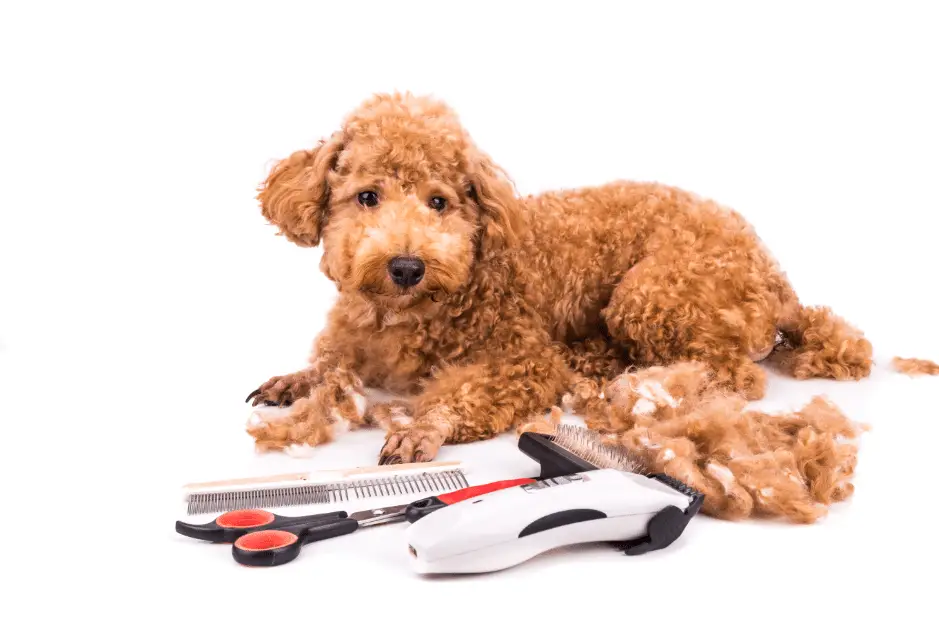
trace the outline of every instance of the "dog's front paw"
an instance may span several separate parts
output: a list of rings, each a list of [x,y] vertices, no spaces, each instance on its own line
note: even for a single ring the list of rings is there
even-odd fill
[[[256,390],[249,394],[245,402],[251,402],[253,407],[261,403],[268,406],[289,406],[299,399],[309,397],[312,387],[312,381],[309,373],[303,371],[286,375],[273,377]]]
[[[428,462],[433,460],[446,439],[446,432],[441,426],[434,424],[410,424],[412,425],[391,430],[381,451],[379,458],[379,465],[385,465],[415,462]]]

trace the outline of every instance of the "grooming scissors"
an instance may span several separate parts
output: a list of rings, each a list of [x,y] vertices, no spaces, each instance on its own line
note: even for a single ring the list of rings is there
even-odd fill
[[[513,480],[499,481],[420,499],[407,504],[348,513],[341,511],[302,516],[284,516],[260,509],[235,510],[224,513],[209,523],[195,525],[177,520],[176,530],[180,535],[216,543],[232,543],[232,554],[235,561],[246,566],[277,566],[295,560],[304,544],[352,533],[360,528],[405,520],[412,523],[448,505],[491,492],[533,482],[532,478],[519,478]]]

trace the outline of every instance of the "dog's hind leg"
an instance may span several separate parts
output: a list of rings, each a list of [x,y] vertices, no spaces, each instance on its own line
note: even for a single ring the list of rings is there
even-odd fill
[[[860,331],[826,307],[804,307],[793,298],[783,312],[778,324],[785,341],[770,355],[769,363],[784,372],[798,379],[806,379],[815,377],[842,380],[856,380],[869,376],[872,366],[872,345]]]
[[[775,344],[777,315],[781,307],[774,278],[764,272],[741,272],[750,262],[745,253],[730,249],[706,255],[694,250],[674,251],[644,259],[625,274],[602,313],[609,334],[620,342],[630,358],[638,366],[665,366],[681,361],[696,361],[708,365],[715,385],[741,394],[750,399],[763,398],[767,374],[755,363],[769,354]]]

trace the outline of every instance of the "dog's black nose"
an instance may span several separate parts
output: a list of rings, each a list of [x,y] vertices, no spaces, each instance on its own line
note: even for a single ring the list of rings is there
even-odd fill
[[[425,270],[425,265],[420,259],[413,257],[395,257],[389,262],[388,269],[393,282],[398,285],[404,287],[410,287],[418,284],[423,278]]]

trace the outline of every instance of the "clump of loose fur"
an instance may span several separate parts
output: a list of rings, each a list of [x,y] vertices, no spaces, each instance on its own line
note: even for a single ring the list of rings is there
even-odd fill
[[[913,358],[894,357],[892,361],[892,365],[897,371],[910,376],[933,375],[939,375],[939,364],[929,360]]]
[[[405,400],[395,400],[386,402],[380,402],[369,406],[366,412],[365,420],[368,425],[379,426],[388,434],[396,430],[405,428],[413,422],[414,412],[413,404]]]
[[[812,523],[824,515],[831,504],[848,498],[855,490],[851,481],[856,464],[858,448],[856,440],[866,428],[849,420],[834,404],[819,396],[797,411],[776,413],[746,410],[746,398],[711,385],[707,370],[697,363],[679,363],[669,367],[657,367],[625,373],[607,386],[603,396],[587,402],[586,425],[638,454],[649,471],[667,473],[705,494],[704,513],[715,517],[734,520],[758,516],[779,516],[798,523]]]
[[[273,412],[262,409],[253,412],[245,429],[256,440],[256,450],[260,452],[285,450],[289,452],[305,445],[311,447],[331,441],[337,432],[360,428],[365,424],[366,400],[361,380],[354,373],[336,368],[325,373],[317,387],[313,388],[308,397],[302,397],[293,402],[286,413],[278,408]]]
[[[546,434],[551,434],[555,432],[556,428],[560,423],[563,416],[563,412],[561,408],[554,405],[546,415],[535,415],[531,417],[526,421],[519,423],[516,429],[516,435],[520,435],[525,432],[530,432]]]

